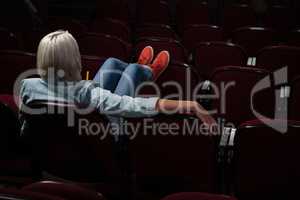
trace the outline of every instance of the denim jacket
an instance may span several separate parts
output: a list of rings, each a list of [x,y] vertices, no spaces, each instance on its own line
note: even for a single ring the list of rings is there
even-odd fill
[[[157,97],[144,98],[138,97],[134,98],[129,96],[120,96],[102,88],[96,83],[92,81],[87,81],[83,80],[78,82],[67,82],[63,81],[51,83],[40,78],[31,78],[25,79],[21,82],[20,96],[23,104],[28,104],[36,100],[42,100],[64,102],[74,103],[91,106],[98,110],[102,114],[111,116],[126,117],[132,118],[133,117],[141,117],[152,116],[157,114],[156,106],[158,99]]]

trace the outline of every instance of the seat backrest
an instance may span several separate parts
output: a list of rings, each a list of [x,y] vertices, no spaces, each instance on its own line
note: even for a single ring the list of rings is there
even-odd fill
[[[90,31],[98,33],[102,33],[115,36],[125,41],[130,41],[131,37],[130,30],[127,24],[117,19],[106,18],[104,19],[97,19],[93,22],[91,26]]]
[[[101,18],[110,18],[119,20],[124,22],[125,23],[129,23],[130,16],[129,1],[119,0],[112,0],[108,1],[96,0],[97,3],[96,8],[96,18],[100,19]]]
[[[300,29],[297,29],[293,31],[288,35],[288,45],[292,46],[296,46],[300,47]]]
[[[136,31],[136,38],[151,37],[167,38],[178,39],[178,37],[174,30],[168,25],[158,24],[143,24],[143,25],[137,28]]]
[[[250,56],[254,56],[258,51],[264,47],[272,45],[276,42],[276,35],[275,31],[269,28],[259,27],[243,27],[235,30],[232,34],[232,39],[233,43],[239,44],[241,46],[245,49]]]
[[[186,52],[182,44],[178,41],[173,39],[165,38],[140,38],[136,43],[134,52],[135,58],[139,58],[138,57],[143,48],[149,45],[153,47],[157,53],[158,52],[165,50],[169,51],[171,61],[175,61],[184,62],[186,61]]]
[[[20,32],[22,31],[31,29],[33,26],[33,20],[30,11],[27,6],[25,2],[13,0],[14,1],[6,2],[5,7],[1,7],[1,13],[0,26],[5,27],[12,31]]]
[[[232,31],[240,27],[247,26],[255,26],[256,24],[256,17],[254,11],[251,6],[250,6],[246,4],[236,4],[231,6],[225,7],[224,14],[224,27],[225,35],[228,36],[230,35],[231,31]]]
[[[6,105],[13,111],[16,113],[18,113],[19,109],[18,108],[18,102],[15,101],[15,97],[14,95],[6,94],[0,94],[0,102]],[[17,95],[16,98],[17,100]]]
[[[271,46],[263,49],[257,54],[256,59],[256,66],[260,68],[266,69],[272,71],[288,66],[288,70],[289,80],[292,80],[295,76],[300,75],[300,71],[299,68],[300,62],[299,58],[300,54],[300,48],[296,47],[284,46]]]
[[[251,105],[251,100],[252,98],[253,107],[257,112],[270,118],[274,117],[275,100],[275,96],[274,91],[270,88],[265,89],[253,94],[251,97],[251,93],[257,83],[262,80],[269,75],[269,72],[261,69],[244,67],[227,66],[219,68],[214,72],[210,80],[215,86],[218,90],[219,98],[214,99],[212,105],[212,109],[216,111],[216,116],[221,116],[219,117],[225,118],[226,122],[233,123],[236,127],[242,122],[248,120],[256,118],[253,113]],[[213,93],[216,94],[215,90]]]
[[[5,188],[0,188],[0,199],[3,200],[11,199],[16,200],[67,200],[67,199],[56,196],[39,193],[27,191],[24,191],[11,188],[3,189]]]
[[[294,121],[289,121],[277,120],[273,121],[273,125],[280,126],[286,126],[283,124],[287,124],[287,132],[283,134],[259,121],[258,119],[250,122],[243,123],[239,128],[235,140],[236,149],[235,158],[235,176],[234,180],[237,198],[249,200],[254,198],[259,200],[268,199],[293,199],[293,195],[297,194],[295,188],[299,188],[299,184],[297,180],[299,180],[299,160],[292,156],[296,151],[299,151],[300,134],[299,133],[300,122]]]
[[[170,24],[171,20],[169,6],[167,2],[158,0],[153,0],[151,1],[137,1],[137,23],[141,24],[145,23],[164,24]]]
[[[27,71],[25,70],[36,68],[35,62],[36,63],[34,54],[18,51],[1,51],[0,54],[0,66],[5,70],[4,74],[0,80],[0,86],[1,84],[0,91],[3,93],[12,94],[13,92],[13,87],[16,79],[21,73]]]
[[[198,74],[194,67],[183,63],[173,62],[168,67],[160,76],[155,82],[155,83],[158,88],[160,92],[161,98],[178,99],[191,99],[191,97],[198,84],[202,81],[201,77]],[[139,94],[156,95],[157,91],[155,89],[152,85],[146,85],[141,88]]]
[[[179,0],[181,1],[177,1],[176,18],[179,33],[183,33],[183,31],[185,27],[191,24],[209,24],[209,14],[208,9],[207,2],[203,1],[193,0]]]
[[[237,200],[233,197],[232,197],[224,195],[216,194],[212,194],[196,192],[180,192],[182,193],[177,193],[169,195],[163,198],[162,200],[198,200]]]
[[[185,28],[183,35],[183,43],[186,48],[191,52],[196,46],[198,43],[203,42],[218,41],[222,41],[223,37],[223,33],[221,28],[217,26],[209,25],[201,25],[193,24],[195,25],[190,25]]]
[[[89,75],[89,80],[93,79],[96,74],[101,67],[104,62],[105,62],[106,58],[102,57],[90,56],[83,55],[81,56],[82,66],[82,72],[81,72],[83,80],[84,79],[86,79],[87,73],[88,71]]]
[[[141,127],[138,131],[135,137],[130,140],[129,147],[132,157],[133,163],[137,178],[138,185],[144,190],[151,191],[157,194],[164,195],[181,191],[207,191],[212,192],[215,188],[216,179],[215,164],[215,144],[214,137],[207,136],[200,132],[201,121],[197,119],[186,116],[172,115],[160,115],[152,118],[138,119],[129,122],[133,124]],[[142,187],[148,184],[148,188]]]
[[[124,60],[128,60],[130,49],[130,45],[124,41],[114,36],[97,33],[98,34],[92,33],[90,33],[83,36],[79,39],[79,45],[81,48],[81,53],[85,55],[89,55],[103,57],[115,57]]]
[[[40,181],[42,182],[37,182],[26,186],[21,189],[24,191],[28,191],[41,193],[49,195],[57,196],[63,198],[71,200],[81,200],[85,199],[94,200],[104,200],[105,198],[99,193],[95,191],[84,188],[81,187],[74,184],[64,183],[52,181]]]
[[[292,120],[300,120],[300,110],[299,106],[300,96],[299,89],[300,91],[300,76],[297,76],[291,83],[291,91],[289,101],[289,119]]]
[[[37,29],[33,29],[33,30],[24,31],[22,34],[22,38],[23,42],[24,50],[32,53],[36,53],[38,49],[38,44],[39,46],[40,41],[43,37],[49,33],[48,30]]]
[[[275,6],[270,7],[267,13],[266,12],[265,23],[266,25],[275,29],[280,32],[284,34],[284,32],[289,30],[289,29],[293,28],[295,24],[295,20],[292,15],[293,14],[293,10],[290,8],[286,6],[279,5],[275,5]],[[283,37],[285,36],[283,35],[282,35]]]
[[[70,18],[62,17],[50,17],[47,22],[47,26],[48,32],[52,32],[60,29],[64,30],[68,30],[76,39],[87,32],[87,28],[85,25],[78,21],[74,20]]]
[[[243,48],[237,45],[231,43],[223,42],[208,42],[204,43],[199,43],[195,48],[193,57],[196,68],[199,73],[203,74],[207,77],[211,76],[213,71],[217,68],[223,66],[231,65],[236,66],[245,66],[247,61],[247,55],[243,49]]]
[[[1,42],[0,49],[3,50],[19,50],[21,47],[21,45],[17,38],[15,34],[14,34],[8,30],[0,27],[0,44]]]
[[[19,143],[18,139],[20,134],[20,124],[16,113],[6,105],[4,103],[0,102],[0,118],[1,124],[0,145],[0,158],[5,159],[12,158],[18,151],[19,146],[18,141]]]
[[[66,103],[52,102],[42,102],[32,102],[28,107],[36,109],[44,109],[44,112],[24,112],[22,108],[22,116],[24,127],[22,134],[23,141],[28,145],[27,149],[31,149],[40,170],[47,172],[54,176],[69,180],[85,182],[103,181],[108,177],[118,176],[113,157],[113,138],[110,131],[111,130],[107,119],[96,111],[90,112],[87,114],[81,114],[77,111],[80,107]]]

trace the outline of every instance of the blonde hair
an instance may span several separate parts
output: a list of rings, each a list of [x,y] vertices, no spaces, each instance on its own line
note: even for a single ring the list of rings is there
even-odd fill
[[[67,31],[60,30],[51,33],[42,38],[39,44],[37,54],[37,67],[39,75],[44,79],[46,79],[52,74],[49,74],[50,69],[53,69],[54,74],[52,75],[57,76],[58,72],[62,76],[60,70],[64,71],[62,79],[68,81],[77,81],[81,80],[81,58],[79,48],[77,43],[73,36]]]

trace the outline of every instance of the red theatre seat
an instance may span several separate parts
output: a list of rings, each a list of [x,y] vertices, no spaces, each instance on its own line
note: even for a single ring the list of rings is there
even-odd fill
[[[0,27],[0,44],[1,42],[0,49],[3,50],[17,50],[21,49],[21,45],[19,40],[18,39],[15,34],[14,34],[8,30]]]
[[[283,38],[284,39],[286,32],[293,28],[295,24],[295,18],[293,18],[292,13],[293,15],[293,10],[288,7],[280,5],[275,5],[277,6],[272,6],[268,11],[265,18],[265,24],[268,26],[273,28],[279,32]]]
[[[1,126],[2,130],[0,136],[0,183],[6,183],[9,185],[13,185],[17,186],[29,183],[33,181],[33,170],[31,165],[31,161],[30,157],[26,154],[27,150],[22,148],[23,147],[19,137],[20,135],[20,129],[21,127],[18,118],[17,113],[4,104],[0,103],[1,112],[0,113],[0,118]]]
[[[17,114],[13,112],[10,108],[1,102],[0,104],[1,110],[0,116],[1,118],[1,126],[3,130],[0,135],[1,139],[1,148],[1,158],[6,158],[6,159],[15,154],[18,150],[18,137],[20,133],[20,124],[18,120]]]
[[[245,66],[247,61],[248,57],[243,48],[237,45],[231,43],[223,42],[207,42],[205,43],[199,43],[195,48],[193,56],[194,61],[196,68],[199,73],[205,75],[207,79],[209,77],[212,75],[213,71],[219,67],[228,65],[241,66]]]
[[[78,21],[72,19],[61,17],[52,17],[48,19],[47,24],[47,28],[49,33],[58,30],[66,30],[70,32],[76,39],[87,32],[87,28],[85,25]]]
[[[0,188],[0,199],[3,200],[11,199],[16,200],[25,200],[23,199],[32,200],[68,200],[64,198],[63,198],[56,196],[39,193],[27,191],[25,191],[14,189],[8,188],[6,189]],[[69,200],[71,200],[72,199],[67,199]]]
[[[250,56],[255,56],[258,51],[264,47],[272,45],[276,43],[276,35],[275,31],[269,28],[261,27],[243,27],[235,30],[232,34],[232,42],[237,44],[243,47],[247,52]]]
[[[271,46],[263,49],[259,52],[258,53],[256,57],[256,66],[260,68],[266,69],[270,71],[274,71],[280,69],[280,68],[288,66],[288,70],[289,80],[292,80],[295,76],[300,75],[299,64],[300,66],[300,59],[299,61],[300,53],[300,48],[298,47],[282,46]]]
[[[35,56],[34,54],[18,51],[1,51],[0,54],[0,63],[1,67],[5,69],[4,75],[2,77],[0,81],[0,85],[1,85],[0,89],[1,93],[12,94],[13,92],[13,87],[16,80],[19,75],[29,69],[35,69],[36,67],[35,62]]]
[[[81,37],[78,42],[81,49],[81,53],[85,55],[89,55],[101,57],[115,57],[124,60],[128,60],[130,51],[130,45],[126,42],[114,36],[102,34],[98,33],[98,34],[94,33],[90,33]]]
[[[41,39],[49,33],[51,32],[47,30],[33,29],[35,30],[29,30],[25,32],[22,33],[22,37],[23,41],[24,50],[32,53],[36,53],[38,49],[38,45],[39,45]],[[53,29],[52,31],[54,31]]]
[[[14,95],[6,94],[0,94],[0,102],[6,105],[16,113],[18,113],[19,109],[18,108],[19,105],[18,104],[20,103],[16,102],[15,103],[15,98],[19,98],[17,97],[12,96]]]
[[[299,174],[300,161],[292,155],[299,151],[300,143],[300,137],[299,132],[300,122],[292,121],[276,120],[272,121],[273,128],[272,128],[258,120],[244,122],[239,128],[235,140],[235,152],[234,181],[237,198],[244,200],[250,200],[255,199],[259,200],[272,199],[276,200],[283,199],[292,200],[298,193],[300,173]],[[286,132],[279,132],[278,128],[282,128],[286,126]]]
[[[52,181],[41,181],[43,182],[39,182],[28,185],[22,188],[23,191],[27,191],[44,194],[58,197],[70,200],[104,200],[105,198],[99,193],[95,191],[80,187],[80,186],[74,184],[64,183]]]
[[[167,2],[158,0],[149,0],[145,1],[137,1],[137,22],[140,24],[148,23],[161,24],[170,24],[171,19],[170,14],[169,6]]]
[[[186,48],[191,52],[192,52],[197,45],[198,43],[202,42],[221,41],[223,40],[223,32],[221,28],[217,26],[209,25],[200,25],[195,24],[191,25],[188,25],[185,29],[183,35],[183,43]]]
[[[300,29],[297,29],[293,31],[289,34],[288,39],[288,45],[292,46],[296,46],[300,47]]]
[[[201,126],[201,121],[195,118],[191,118],[187,116],[169,115],[160,115],[152,118],[142,119],[138,119],[130,121],[135,125],[144,127],[137,132],[136,137],[129,141],[129,147],[133,161],[134,170],[136,175],[139,191],[154,195],[159,198],[171,193],[183,191],[198,191],[211,192],[216,189],[215,142],[216,138],[205,135],[207,132],[202,133],[197,125]],[[195,130],[190,129],[194,124]],[[170,127],[165,129],[161,127]],[[147,129],[147,126],[152,127]],[[146,122],[148,125],[144,125]]]
[[[300,120],[300,109],[299,105],[300,97],[300,75],[290,82],[291,87],[291,91],[289,101],[289,119],[294,120]]]
[[[129,28],[127,24],[122,21],[116,19],[106,18],[104,19],[97,19],[92,23],[90,31],[93,32],[97,33],[101,33],[115,36],[125,41],[130,41],[131,37],[130,29]]]
[[[275,110],[275,91],[271,88],[267,88],[256,93],[254,93],[251,97],[251,93],[257,83],[270,75],[269,72],[265,70],[255,68],[241,67],[228,66],[218,68],[213,74],[210,80],[218,89],[219,98],[213,100],[212,109],[215,109],[217,112],[216,116],[220,116],[226,120],[226,122],[232,123],[237,126],[244,121],[256,118],[253,113],[253,110],[250,103],[253,103],[253,107],[255,111],[267,117],[273,118]]]
[[[103,18],[109,18],[116,19],[128,24],[129,22],[130,13],[128,1],[126,0],[112,0],[106,1],[100,0],[96,0],[97,4],[96,9],[96,18],[100,19]]]
[[[165,38],[140,38],[136,43],[135,48],[134,46],[135,51],[134,54],[136,59],[138,56],[143,48],[149,45],[153,47],[156,53],[165,50],[169,51],[170,55],[170,59],[173,61],[185,62],[186,60],[186,51],[182,44],[178,41],[173,39]]]
[[[202,193],[196,192],[184,192],[186,193],[182,193],[172,194],[168,196],[163,198],[162,200],[236,200],[236,198],[228,196],[215,194]]]
[[[184,29],[189,25],[194,24],[209,24],[209,15],[208,10],[207,3],[203,1],[193,0],[179,0],[181,1],[177,1],[177,9],[176,19],[179,33],[183,34]]]
[[[161,98],[176,99],[191,99],[192,95],[198,84],[203,80],[198,74],[194,67],[183,63],[175,62],[171,62],[168,67],[155,82],[158,87],[160,92]],[[141,88],[139,94],[155,95],[159,95],[153,86],[149,85]],[[200,88],[197,89],[200,90]]]
[[[76,113],[75,106],[63,103],[47,102],[35,102],[29,107],[36,108],[51,108],[55,111],[61,111],[59,112],[48,112],[44,114],[33,114],[21,112],[28,126],[24,130],[23,135],[26,139],[31,138],[28,143],[32,144],[31,148],[33,149],[42,167],[42,169],[56,176],[67,179],[73,179],[78,181],[83,180],[95,180],[110,175],[103,170],[113,170],[113,165],[108,161],[111,155],[108,150],[112,144],[112,138],[108,137],[104,140],[100,140],[100,135],[96,136],[92,136],[89,129],[80,129],[80,119],[88,118],[91,124],[93,122],[101,123],[105,126],[108,122],[106,118],[100,115],[95,112],[89,115],[75,115],[73,119],[69,119],[68,113],[72,112]],[[72,126],[68,126],[68,120],[75,120],[76,127]],[[107,162],[103,162],[103,159],[107,159]]]
[[[103,194],[115,197],[120,194],[120,190],[122,182],[121,177],[120,168],[115,159],[113,150],[114,144],[114,138],[111,133],[107,118],[103,115],[99,115],[98,111],[93,110],[87,114],[79,113],[75,110],[83,107],[65,103],[37,101],[39,102],[33,102],[28,106],[32,108],[45,108],[48,112],[40,114],[32,113],[26,113],[21,110],[22,118],[26,121],[26,125],[22,133],[22,137],[26,144],[26,148],[31,151],[35,161],[34,166],[41,174],[54,180],[63,180],[66,182],[71,182],[88,187],[99,189],[103,189]]]
[[[235,5],[226,7],[224,11],[224,30],[227,37],[230,36],[231,31],[232,31],[240,27],[247,26],[255,26],[256,24],[256,17],[254,11],[249,5],[245,4],[237,4]]]
[[[87,78],[87,73],[89,73],[89,80],[92,80],[98,71],[101,67],[102,65],[106,60],[107,59],[103,57],[89,56],[83,55],[81,56],[82,66],[82,78],[85,79]]]
[[[160,38],[166,38],[179,39],[177,35],[173,29],[168,25],[160,24],[143,24],[143,25],[138,27],[136,31],[136,37],[137,39],[140,38],[148,37],[153,38],[157,37]]]

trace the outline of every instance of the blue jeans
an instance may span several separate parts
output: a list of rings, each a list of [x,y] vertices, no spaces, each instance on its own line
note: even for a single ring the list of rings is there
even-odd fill
[[[136,89],[141,83],[152,80],[153,76],[152,72],[150,68],[146,66],[137,64],[129,64],[117,59],[113,58],[108,58],[102,66],[98,71],[93,80],[94,81],[100,84],[100,87],[110,91],[121,96],[125,95],[134,97]],[[132,167],[130,166],[128,148],[128,144],[129,140],[126,134],[122,134],[124,130],[119,127],[119,129],[115,135],[116,146],[114,147],[116,159],[119,164],[122,173],[129,175],[132,171]],[[122,122],[120,118],[116,117],[109,117],[108,115],[109,121],[121,125]]]
[[[100,84],[100,87],[110,91],[121,96],[125,95],[134,97],[136,89],[141,83],[152,80],[153,75],[151,69],[146,66],[138,64],[129,64],[115,58],[108,58],[104,63],[95,76],[93,80],[94,81]]]

